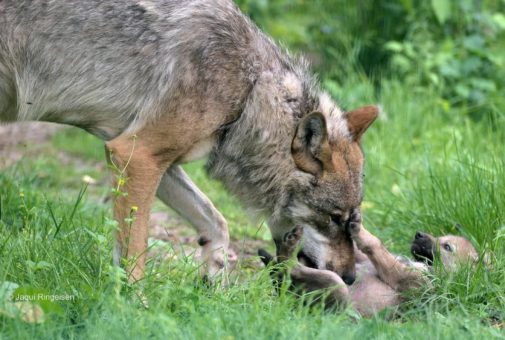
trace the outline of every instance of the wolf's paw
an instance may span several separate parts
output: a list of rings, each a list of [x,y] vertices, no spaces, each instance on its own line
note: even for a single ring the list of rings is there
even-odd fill
[[[208,245],[202,246],[200,258],[202,264],[200,267],[200,274],[204,279],[210,283],[218,282],[223,286],[228,286],[228,273],[230,269],[234,267],[237,261],[237,255],[233,250],[223,246],[216,249],[214,249]]]

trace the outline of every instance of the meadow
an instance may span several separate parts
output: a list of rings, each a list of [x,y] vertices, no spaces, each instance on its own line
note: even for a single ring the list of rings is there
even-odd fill
[[[450,92],[451,82],[425,83],[423,71],[414,67],[407,79],[400,74],[373,73],[356,63],[351,52],[346,58],[338,61],[346,77],[333,76],[335,69],[326,72],[324,62],[315,67],[325,88],[345,109],[378,102],[384,111],[364,136],[365,168],[365,194],[362,208],[365,226],[380,238],[391,251],[407,255],[416,230],[438,234],[451,233],[466,236],[488,260],[450,274],[437,269],[432,276],[433,288],[413,298],[396,311],[386,311],[373,318],[363,318],[351,309],[328,313],[318,306],[309,307],[298,297],[283,289],[277,294],[272,286],[268,273],[254,257],[238,263],[227,287],[209,286],[198,277],[198,266],[191,253],[181,254],[171,242],[151,243],[152,248],[162,247],[167,259],[152,257],[148,267],[148,274],[141,284],[128,285],[123,270],[112,265],[113,233],[116,226],[108,196],[111,190],[110,178],[103,159],[103,145],[99,140],[75,128],[62,129],[43,143],[27,143],[15,147],[24,157],[0,170],[0,338],[4,339],[106,339],[142,338],[187,339],[226,339],[429,338],[433,339],[504,338],[505,300],[505,105],[502,97],[495,93],[484,93],[486,106]],[[219,184],[206,176],[202,161],[184,166],[187,172],[227,218],[234,244],[250,248],[249,239],[272,248],[267,226],[263,220],[253,220]],[[59,301],[37,300],[39,314],[29,322],[18,317],[12,303],[12,296],[34,296],[39,294],[65,296],[70,299]],[[304,52],[304,47],[287,38],[293,34],[291,29],[276,30],[260,20],[261,26],[293,49]],[[301,12],[295,0],[293,7],[285,7],[286,16]],[[153,210],[175,215],[157,201]],[[241,6],[255,18],[250,6],[253,1],[241,1]],[[97,183],[89,186],[82,181],[83,176],[91,176]],[[148,309],[141,303],[140,288],[149,302]],[[272,10],[263,14],[275,20],[280,14]],[[195,233],[187,226],[184,232],[191,237]],[[0,149],[0,158],[8,155]],[[177,221],[179,230],[185,222]]]

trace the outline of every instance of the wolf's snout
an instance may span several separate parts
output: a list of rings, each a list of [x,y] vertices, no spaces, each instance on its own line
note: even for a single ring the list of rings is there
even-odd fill
[[[344,273],[342,276],[342,280],[344,281],[346,285],[351,285],[355,282],[356,278],[356,274],[353,272],[347,272],[349,273]]]

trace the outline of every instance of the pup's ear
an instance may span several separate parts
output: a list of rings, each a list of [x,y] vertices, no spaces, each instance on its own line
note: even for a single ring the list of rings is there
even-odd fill
[[[291,150],[293,158],[297,167],[303,171],[314,175],[318,175],[322,172],[325,161],[329,156],[331,160],[331,153],[329,148],[328,137],[325,118],[321,112],[313,112],[302,119],[297,128],[295,136],[292,142]]]
[[[367,129],[374,121],[377,117],[380,110],[378,106],[374,105],[369,105],[347,112],[346,115],[349,130],[352,136],[354,141],[359,142],[363,134]]]

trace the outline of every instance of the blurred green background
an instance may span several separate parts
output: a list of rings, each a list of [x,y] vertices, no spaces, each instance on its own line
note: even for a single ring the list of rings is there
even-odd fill
[[[446,111],[452,106],[457,106],[462,114],[469,115],[478,121],[488,114],[503,114],[505,99],[503,88],[505,77],[505,1],[501,0],[428,0],[424,1],[404,0],[347,1],[343,0],[237,0],[238,5],[262,28],[277,40],[294,50],[303,52],[310,60],[325,85],[337,98],[341,96],[340,85],[357,72],[370,79],[380,92],[381,79],[396,78],[412,91],[429,91],[438,95],[438,102]]]

